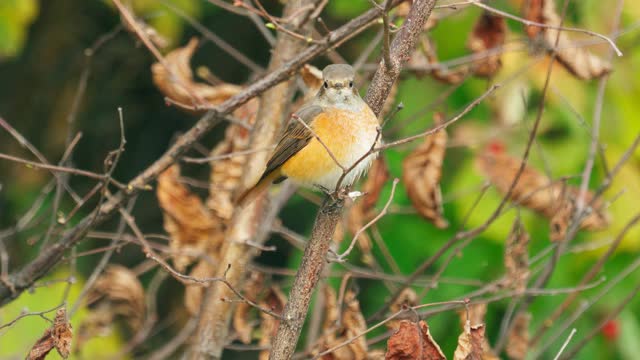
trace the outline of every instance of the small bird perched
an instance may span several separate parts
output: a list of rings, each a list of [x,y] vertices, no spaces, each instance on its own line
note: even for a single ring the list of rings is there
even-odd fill
[[[238,202],[241,206],[250,202],[272,183],[278,183],[288,178],[300,185],[318,187],[326,191],[334,191],[343,173],[343,169],[349,169],[369,151],[378,137],[378,118],[360,96],[354,85],[355,70],[347,64],[332,64],[323,69],[323,84],[315,98],[294,113],[279,141],[259,181],[239,197]],[[361,161],[345,175],[340,186],[352,185],[369,167],[376,154],[372,154]]]

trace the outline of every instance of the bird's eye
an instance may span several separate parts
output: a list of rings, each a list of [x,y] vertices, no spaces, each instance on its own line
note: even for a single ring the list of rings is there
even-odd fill
[[[352,88],[353,88],[353,81],[350,81],[349,83],[349,87]]]
[[[325,89],[328,89],[329,86],[327,81],[325,81],[323,86],[324,86]]]

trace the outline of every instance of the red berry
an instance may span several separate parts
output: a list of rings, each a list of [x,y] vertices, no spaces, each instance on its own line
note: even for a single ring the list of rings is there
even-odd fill
[[[612,341],[616,340],[619,334],[619,325],[617,321],[615,320],[610,320],[605,323],[601,329],[602,334],[607,340]]]
[[[501,154],[505,152],[505,144],[498,140],[492,140],[487,146],[487,151],[493,155],[496,155]]]

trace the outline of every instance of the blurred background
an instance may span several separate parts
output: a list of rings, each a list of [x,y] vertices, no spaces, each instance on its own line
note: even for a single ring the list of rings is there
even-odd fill
[[[74,167],[100,173],[107,153],[119,146],[118,106],[123,109],[127,145],[113,177],[125,183],[157,159],[178,135],[190,128],[198,118],[166,104],[163,94],[153,85],[151,74],[152,54],[122,27],[119,13],[109,1],[66,0],[62,1],[2,0],[0,10],[0,116],[27,139],[54,164],[63,156],[70,134],[83,133],[71,160]],[[487,144],[499,138],[507,153],[521,159],[537,111],[549,61],[536,61],[522,24],[508,19],[506,44],[514,46],[501,55],[502,68],[492,79],[471,78],[454,85],[409,72],[403,75],[394,100],[405,106],[385,127],[384,138],[389,141],[418,133],[433,126],[433,114],[438,111],[450,118],[496,83],[504,83],[494,95],[448,129],[449,141],[442,171],[442,192],[447,229],[439,229],[415,213],[401,181],[389,212],[375,226],[398,268],[386,264],[384,255],[376,245],[373,252],[385,272],[409,274],[462,228],[474,228],[485,222],[503,196],[491,186],[476,204],[486,180],[474,161]],[[611,58],[613,70],[605,86],[600,137],[608,167],[615,165],[640,132],[640,74],[640,2],[625,1],[617,33],[613,31],[617,8],[610,2],[584,0],[569,2],[566,24],[613,36],[624,56]],[[554,68],[540,128],[530,159],[531,166],[553,178],[568,177],[568,184],[578,185],[588,156],[599,80],[580,80],[558,65]],[[227,12],[211,2],[200,0],[128,0],[133,10],[167,41],[165,53],[203,35],[189,22],[196,21],[225,40],[260,67],[267,67],[271,48],[249,18]],[[440,282],[420,303],[452,300],[503,274],[504,243],[517,216],[531,236],[530,256],[549,256],[549,220],[524,208],[509,210],[453,257]],[[44,200],[34,225],[13,234],[2,233],[13,271],[35,257],[51,219],[59,215],[50,212],[54,194],[39,196],[52,178],[48,172],[0,158],[0,229],[11,229],[38,199]],[[640,152],[633,152],[604,195],[613,222],[605,231],[579,232],[566,255],[561,258],[549,284],[550,289],[575,286],[632,217],[640,211]],[[69,257],[30,292],[0,308],[0,325],[8,322],[24,311],[42,311],[56,306],[64,295],[65,285],[55,281],[69,277],[69,262],[74,263],[76,283],[70,289],[71,302],[101,257],[98,250],[107,240],[89,239],[77,246],[78,257]],[[640,303],[636,298],[596,336],[576,358],[583,359],[636,359],[640,351]],[[482,12],[477,6],[435,9],[440,20],[430,34],[441,63],[450,63],[469,54],[466,38]],[[157,306],[159,324],[145,343],[120,358],[138,358],[167,342],[184,323],[183,285],[170,278],[158,289]],[[250,69],[207,40],[201,42],[192,61],[193,69],[205,65],[220,81],[243,85],[255,78]],[[0,358],[22,358],[49,324],[39,316],[30,316],[0,330]],[[575,322],[576,340],[589,333],[640,280],[640,272],[634,270]],[[113,357],[132,334],[126,324],[118,322],[107,335],[87,341],[73,358]],[[280,214],[283,225],[299,234],[309,234],[317,207],[304,194],[294,196]],[[596,278],[612,279],[639,256],[640,226],[627,232],[621,245]],[[144,233],[164,234],[163,219],[154,192],[143,192],[132,211]],[[447,354],[452,354],[460,332],[456,312],[447,312],[427,318],[433,336]],[[367,0],[330,0],[321,17],[332,30],[371,7]],[[267,242],[279,251],[263,253],[255,262],[274,268],[296,268],[302,253],[276,234]],[[374,313],[388,298],[389,291],[380,280],[357,279],[358,295],[365,316]],[[539,297],[531,304],[532,329],[537,329],[564,299],[564,295]],[[374,27],[341,46],[337,52],[348,62],[354,62],[375,37],[379,29]],[[486,320],[489,341],[496,339],[508,300],[490,304]],[[402,160],[415,146],[406,145],[383,152],[392,177],[402,177]],[[130,245],[117,250],[110,262],[133,268],[145,258],[138,246]],[[31,154],[6,131],[0,131],[0,153],[31,159]],[[606,59],[611,49],[599,39],[581,34],[571,34],[576,41],[588,42],[588,49]],[[187,177],[206,184],[209,166],[184,165],[183,170]],[[199,146],[209,150],[225,135],[223,125],[205,137]],[[522,1],[491,1],[491,6],[518,15]],[[95,182],[72,176],[69,183],[81,195],[91,190]],[[598,188],[606,174],[600,157],[596,160],[590,188]],[[569,328],[554,340],[542,358],[551,358],[569,334]],[[257,359],[257,352],[228,350],[225,359]],[[572,310],[602,290],[602,284],[581,293]],[[264,0],[266,10],[278,15],[283,5],[275,0]],[[376,207],[380,210],[390,195],[391,183],[387,181]],[[379,53],[376,49],[363,67],[362,75],[376,63]],[[73,105],[84,75],[87,80],[81,99]],[[75,327],[87,311],[82,309],[70,320]],[[291,277],[273,275],[287,290]],[[146,288],[153,274],[144,272],[139,278]],[[331,61],[323,56],[312,63],[320,68]],[[68,212],[74,205],[65,198],[59,208]],[[204,197],[208,190],[193,185],[190,190]],[[100,46],[90,58],[85,53],[98,42]],[[99,228],[114,232],[115,220]],[[83,208],[67,227],[93,207]],[[426,273],[435,274],[444,259]],[[352,254],[353,263],[361,264],[357,253]],[[366,75],[360,93],[366,93]],[[337,287],[341,278],[330,279]]]

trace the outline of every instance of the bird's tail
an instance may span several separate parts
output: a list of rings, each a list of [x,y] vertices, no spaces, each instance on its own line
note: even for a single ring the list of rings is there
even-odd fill
[[[274,180],[278,179],[281,175],[279,170],[276,170],[263,177],[252,187],[246,190],[237,198],[236,203],[239,208],[244,208],[251,203],[260,195],[265,192]]]

